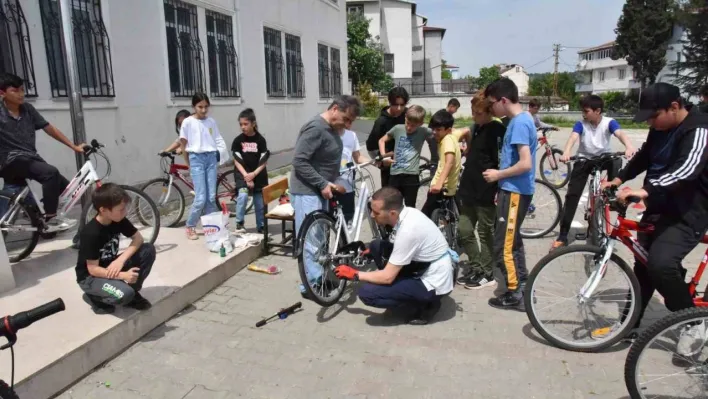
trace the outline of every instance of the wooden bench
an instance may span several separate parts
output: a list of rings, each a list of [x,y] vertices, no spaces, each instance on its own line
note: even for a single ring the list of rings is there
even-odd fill
[[[295,220],[294,216],[285,216],[275,215],[266,211],[264,223],[264,249],[265,255],[270,254],[270,247],[286,248],[292,250],[292,256],[296,258],[296,244],[297,246],[295,227]],[[280,199],[281,195],[285,194],[289,187],[288,179],[285,178],[277,182],[264,187],[262,192],[265,209],[267,210],[270,203]],[[269,241],[269,220],[277,220],[281,221],[281,243],[273,243]],[[291,227],[288,230],[288,223]]]

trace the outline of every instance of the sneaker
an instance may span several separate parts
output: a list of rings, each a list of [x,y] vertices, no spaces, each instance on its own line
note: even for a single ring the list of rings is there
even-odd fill
[[[599,340],[603,339],[607,337],[617,330],[617,329],[621,327],[621,323],[617,322],[610,326],[598,328],[590,332],[590,337],[595,340]]]
[[[472,271],[468,271],[468,272],[459,277],[456,281],[458,284],[463,285],[471,281],[478,279],[478,274]]]
[[[695,355],[701,351],[706,342],[707,334],[705,323],[702,321],[695,324],[684,326],[681,332],[677,346],[677,352],[678,354],[686,357]]]
[[[191,227],[187,227],[186,230],[186,237],[190,240],[197,240],[198,238],[195,228]]]
[[[236,225],[233,231],[233,233],[238,234],[245,233],[246,231],[243,223],[236,223]]]
[[[416,310],[410,317],[407,321],[407,324],[414,325],[427,325],[437,313],[441,307],[441,300],[434,300],[434,301]]]
[[[479,276],[475,279],[469,281],[464,284],[465,288],[475,290],[484,288],[489,287],[496,287],[497,283],[492,276]]]
[[[495,308],[507,310],[514,310],[523,311],[523,295],[519,292],[513,292],[509,291],[495,298],[491,298],[488,302],[489,305]]]
[[[557,249],[567,246],[567,242],[562,240],[555,240],[552,244],[550,249],[549,252],[549,253]]]
[[[152,306],[151,303],[138,292],[136,292],[134,297],[132,301],[126,305],[124,306],[129,307],[138,310],[146,310],[150,308]]]
[[[46,220],[46,232],[50,233],[55,232],[59,232],[69,230],[77,224],[77,220],[67,219],[55,216],[50,219]]]
[[[86,294],[90,303],[95,314],[111,314],[115,312],[115,306],[102,302],[99,297],[94,296]]]

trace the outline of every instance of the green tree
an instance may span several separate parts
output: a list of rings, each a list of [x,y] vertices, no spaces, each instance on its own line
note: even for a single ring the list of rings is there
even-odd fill
[[[700,89],[703,85],[708,84],[708,7],[706,7],[705,0],[690,0],[683,3],[677,14],[678,21],[686,29],[686,40],[683,41],[683,55],[684,60],[680,62],[674,62],[672,66],[679,71],[679,75],[675,82],[685,93],[694,95],[698,94]]]
[[[664,67],[666,63],[665,57],[667,48],[667,43],[672,34],[674,18],[674,0],[627,0],[624,6],[615,31],[617,35],[614,56],[618,58],[626,57],[628,64],[632,66],[636,74],[636,79],[641,83],[642,87],[655,83],[657,76]]]
[[[529,89],[529,96],[547,97],[547,102],[546,106],[550,105],[550,99],[553,95],[553,81],[554,83],[553,73],[530,74]],[[577,102],[577,96],[575,92],[576,76],[573,72],[562,72],[558,74],[558,96],[571,103]]]
[[[441,78],[445,80],[449,80],[452,79],[452,73],[447,68],[447,64],[446,60],[443,59],[442,61],[441,70]]]
[[[500,78],[500,74],[498,66],[491,66],[489,67],[484,67],[480,69],[479,73],[479,77],[477,78],[475,83],[480,90],[485,88],[491,83],[496,80]]]
[[[364,83],[369,83],[375,91],[387,91],[393,86],[393,82],[390,76],[384,72],[383,53],[383,47],[377,40],[373,38],[369,32],[369,27],[370,21],[361,14],[355,13],[348,14],[347,32],[348,42],[349,75],[355,89]]]

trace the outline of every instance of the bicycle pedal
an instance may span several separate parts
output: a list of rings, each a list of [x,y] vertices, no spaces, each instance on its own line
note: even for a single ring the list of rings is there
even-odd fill
[[[576,240],[586,240],[587,238],[587,234],[585,233],[577,233],[575,236]]]

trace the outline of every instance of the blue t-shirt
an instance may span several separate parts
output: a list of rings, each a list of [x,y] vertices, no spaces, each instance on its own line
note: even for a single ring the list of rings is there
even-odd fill
[[[509,124],[503,142],[501,152],[500,169],[506,169],[516,164],[520,160],[517,145],[526,145],[530,148],[532,169],[524,174],[500,180],[500,189],[525,195],[533,195],[535,187],[535,177],[536,167],[535,156],[537,145],[537,138],[535,126],[532,116],[528,112],[524,112],[511,119]]]

